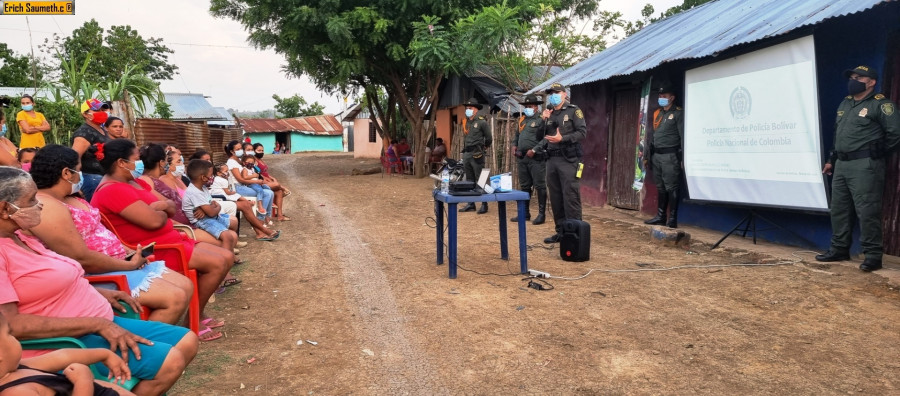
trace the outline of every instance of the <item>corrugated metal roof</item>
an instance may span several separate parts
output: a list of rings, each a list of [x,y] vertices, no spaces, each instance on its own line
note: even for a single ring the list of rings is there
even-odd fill
[[[226,121],[232,119],[229,117],[223,117],[206,99],[203,94],[181,93],[164,93],[165,101],[169,106],[172,113],[171,119],[176,121],[199,120],[213,120]],[[155,114],[155,106],[148,104],[146,114]]]
[[[534,88],[531,92],[540,91],[553,82],[559,82],[565,85],[577,85],[651,69],[661,64],[682,59],[699,58],[714,55],[734,46],[784,34],[801,27],[817,24],[827,19],[861,12],[891,0],[718,0],[703,5],[652,24],[624,40],[560,73],[552,79]]]
[[[236,126],[233,115],[229,113],[227,109],[223,107],[214,107],[214,110],[223,118],[228,120],[226,121],[209,121],[208,124],[218,126]]]
[[[339,136],[343,134],[343,127],[335,116],[329,114],[316,116],[294,118],[276,119],[238,119],[241,125],[246,133],[296,132],[305,134],[331,136]]]

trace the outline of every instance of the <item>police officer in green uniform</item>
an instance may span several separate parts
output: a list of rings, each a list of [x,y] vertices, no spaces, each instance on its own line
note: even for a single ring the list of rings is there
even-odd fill
[[[476,101],[474,97],[464,102],[466,118],[463,121],[464,143],[462,152],[464,169],[467,180],[472,181],[477,181],[484,166],[486,151],[492,145],[492,138],[489,123],[484,116],[476,115],[483,106]],[[463,212],[475,210],[475,203],[469,203],[458,211]],[[487,203],[483,202],[477,213],[482,214],[487,213],[488,209]]]
[[[838,107],[835,127],[834,148],[822,172],[833,175],[831,205],[831,219],[833,232],[830,249],[826,253],[816,256],[816,260],[828,262],[848,259],[855,217],[859,219],[861,232],[860,239],[865,258],[859,268],[865,272],[882,269],[882,200],[885,177],[885,157],[900,145],[900,117],[895,104],[880,94],[875,94],[874,90],[878,77],[877,71],[867,66],[859,66],[844,73],[848,80],[848,94]]]
[[[538,214],[532,223],[536,225],[544,224],[547,200],[546,179],[546,154],[535,154],[534,149],[544,138],[544,121],[538,112],[538,107],[544,103],[535,95],[526,95],[523,105],[523,114],[518,121],[517,132],[512,143],[514,152],[517,159],[517,165],[520,190],[528,193],[530,198],[533,187],[538,197]],[[531,220],[530,206],[526,206],[525,220]],[[518,222],[518,216],[511,218],[512,222]]]
[[[545,153],[549,156],[546,166],[546,181],[550,196],[551,207],[553,212],[556,234],[545,239],[544,243],[557,243],[562,235],[562,223],[567,219],[582,220],[582,209],[580,193],[580,182],[583,152],[580,142],[586,135],[586,125],[583,112],[576,106],[568,102],[566,87],[559,83],[554,83],[546,90],[548,107],[542,112],[542,117],[545,121],[545,137],[534,150],[538,154]]]
[[[659,225],[664,224],[671,228],[677,228],[677,215],[679,200],[678,194],[682,171],[682,163],[681,159],[684,119],[683,109],[674,105],[675,96],[672,87],[664,84],[659,90],[658,103],[660,107],[653,113],[653,140],[649,151],[652,164],[654,183],[657,187],[658,207],[657,214],[654,218],[647,220],[644,224]],[[669,210],[667,220],[667,205]]]

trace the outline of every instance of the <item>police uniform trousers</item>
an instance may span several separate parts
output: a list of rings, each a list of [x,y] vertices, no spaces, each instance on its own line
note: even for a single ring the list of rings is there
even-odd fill
[[[564,156],[551,156],[546,163],[546,182],[550,197],[550,202],[557,234],[562,232],[562,223],[567,219],[582,220],[582,207],[580,195],[580,180],[575,177],[580,160],[568,161]]]
[[[467,152],[463,154],[463,161],[464,171],[466,176],[466,180],[470,181],[477,182],[485,163],[485,157],[482,151],[481,158],[474,158],[474,154],[479,152]]]
[[[519,184],[520,190],[531,193],[532,189],[542,190],[546,189],[546,160],[538,160],[534,158],[526,156],[517,160]]]
[[[831,220],[833,233],[831,241],[832,248],[842,252],[848,252],[852,242],[852,233],[857,217],[860,223],[860,243],[866,258],[881,260],[883,253],[882,218],[882,201],[886,168],[884,159],[863,158],[849,161],[836,160],[833,173],[831,207]]]
[[[676,153],[668,153],[666,154],[653,154],[651,159],[653,175],[653,179],[658,191],[675,192],[679,191],[682,168],[681,170],[681,163]]]

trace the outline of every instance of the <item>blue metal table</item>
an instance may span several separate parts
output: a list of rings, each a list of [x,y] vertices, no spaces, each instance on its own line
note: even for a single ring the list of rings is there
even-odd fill
[[[525,274],[529,271],[527,267],[526,226],[525,214],[529,198],[528,194],[522,191],[514,190],[510,192],[487,194],[476,196],[456,196],[438,192],[434,194],[436,222],[436,233],[437,265],[443,264],[444,214],[444,204],[447,204],[449,277],[454,280],[457,276],[457,203],[466,203],[497,202],[497,210],[499,218],[499,224],[501,259],[509,260],[507,234],[506,201],[517,201],[519,249],[521,273]]]

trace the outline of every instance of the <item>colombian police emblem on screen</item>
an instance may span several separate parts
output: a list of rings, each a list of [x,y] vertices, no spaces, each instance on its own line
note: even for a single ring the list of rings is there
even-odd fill
[[[745,87],[739,86],[733,90],[730,96],[730,110],[733,118],[738,119],[746,118],[750,114],[752,102],[750,92]]]

